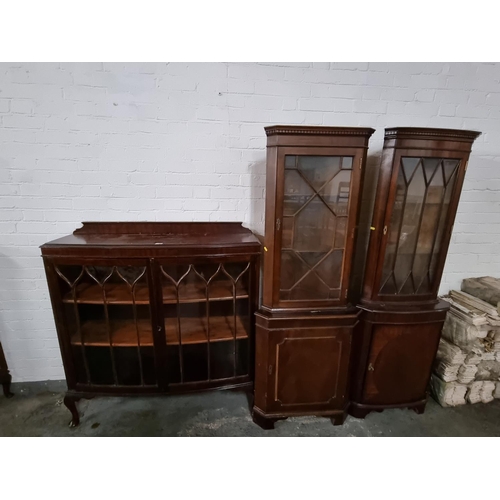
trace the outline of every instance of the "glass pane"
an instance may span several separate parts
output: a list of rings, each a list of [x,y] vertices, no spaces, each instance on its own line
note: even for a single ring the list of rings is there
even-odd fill
[[[59,278],[65,311],[79,383],[94,385],[108,385],[135,386],[156,385],[155,365],[148,282],[145,266],[68,266],[62,265],[55,268]]]
[[[441,168],[440,161],[436,159],[424,159],[424,165],[426,168],[426,174],[428,186],[419,235],[418,234],[417,251],[414,258],[412,271],[416,293],[429,293],[432,287],[428,272],[432,250],[432,246],[440,213],[441,203],[444,193],[444,183],[443,172]]]
[[[210,382],[249,374],[248,343],[250,328],[250,307],[249,298],[250,276],[250,262],[234,262],[230,263],[167,265],[160,266],[163,296],[163,314],[166,334],[169,377],[170,383]]]
[[[341,157],[329,157],[307,156],[298,156],[297,168],[306,179],[309,185],[317,192],[321,190],[339,171],[341,167]]]
[[[312,198],[314,191],[297,170],[285,170],[285,177],[283,216],[292,216],[296,214],[304,204],[308,202]]]
[[[455,183],[459,160],[448,160],[437,158],[410,158],[403,157],[398,175],[395,200],[388,230],[387,241],[383,267],[380,293],[405,295],[429,293],[432,289],[437,258],[441,246],[444,224],[447,217],[452,190]]]
[[[383,293],[396,293],[397,290],[393,270],[398,244],[398,237],[401,225],[406,198],[406,184],[403,169],[399,169],[398,175],[395,198],[390,224],[388,230],[382,278],[382,282]]]
[[[326,253],[332,246],[334,241],[335,231],[336,216],[322,199],[316,196],[311,202],[304,206],[302,210],[295,215],[294,226],[294,238],[291,248],[299,252],[321,252]]]
[[[342,168],[345,169],[352,169],[353,158],[351,157],[343,157],[342,162]]]
[[[284,200],[282,228],[282,244],[280,300],[339,300],[345,245],[353,157],[336,156],[287,156],[285,158]]]
[[[337,215],[347,216],[350,188],[351,170],[342,170],[319,191],[322,198]]]
[[[292,245],[293,235],[294,217],[283,217],[282,236],[282,249],[290,249]]]
[[[335,242],[334,244],[335,248],[344,248],[346,241],[347,221],[347,217],[337,217],[336,221],[336,225]]]
[[[317,266],[318,274],[323,277],[324,280],[330,289],[336,289],[340,288],[341,284],[341,273],[343,258],[343,250],[334,250]]]
[[[443,169],[445,181],[445,194],[441,210],[439,216],[439,220],[436,233],[434,237],[433,246],[431,251],[432,255],[429,270],[429,279],[433,284],[436,278],[435,274],[436,270],[438,257],[441,250],[445,223],[448,217],[449,207],[454,186],[457,178],[459,162],[458,160],[445,160],[443,163]]]

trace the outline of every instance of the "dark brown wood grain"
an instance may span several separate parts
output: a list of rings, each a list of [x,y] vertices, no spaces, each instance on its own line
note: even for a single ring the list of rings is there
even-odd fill
[[[256,344],[254,421],[263,428],[272,428],[275,421],[291,416],[312,415],[330,417],[335,425],[344,422],[348,403],[348,378],[352,332],[358,320],[358,312],[353,305],[358,298],[349,293],[352,261],[359,215],[360,193],[369,138],[375,130],[366,128],[285,126],[266,127],[267,140],[266,205],[263,262],[263,287],[262,306],[256,317]],[[351,157],[352,161],[344,254],[340,271],[340,290],[338,298],[320,300],[313,297],[297,300],[280,299],[284,211],[285,159],[286,155],[317,157]],[[315,242],[310,241],[313,252]]]
[[[356,227],[359,215],[361,181],[366,161],[366,153],[368,146],[368,139],[375,130],[367,128],[273,126],[265,128],[268,136],[267,154],[266,189],[265,234],[263,269],[263,289],[262,306],[268,310],[286,309],[297,310],[342,308],[348,304],[347,296],[351,273],[352,257],[356,233]],[[349,203],[348,224],[346,229],[347,239],[343,264],[339,299],[331,300],[306,300],[287,303],[279,299],[282,231],[277,228],[277,220],[283,221],[284,183],[284,159],[286,155],[331,156],[353,156],[353,163]]]
[[[253,385],[254,361],[254,314],[258,305],[259,268],[261,245],[257,238],[239,223],[86,223],[72,234],[41,246],[68,388],[64,403],[72,413],[71,426],[79,425],[79,418],[76,404],[80,399],[102,395],[129,395],[178,393],[229,388],[250,389]],[[199,281],[185,282],[183,277],[172,278],[169,273],[178,273]]]
[[[420,413],[424,411],[428,395],[427,388],[443,325],[449,305],[441,300],[430,310],[426,310],[426,306],[420,306],[420,311],[362,310],[359,322],[354,333],[349,414],[362,419],[371,411],[379,411],[390,408],[411,408]]]
[[[351,369],[350,407],[349,412],[354,416],[362,418],[371,411],[381,411],[387,408],[411,408],[420,414],[424,411],[427,398],[427,387],[442,328],[449,305],[437,299],[438,292],[464,178],[473,141],[478,137],[479,132],[444,129],[404,128],[392,128],[386,130],[378,184],[376,194],[363,288],[363,294],[360,302],[361,316],[354,333]],[[419,248],[434,248],[439,235],[440,239],[431,285],[424,293],[402,291],[395,293],[382,292],[382,278],[385,254],[391,229],[391,218],[395,204],[397,183],[402,157],[408,158],[457,160],[458,167],[448,209],[437,213],[435,217],[444,217],[443,229],[440,235],[436,232],[432,242],[425,239],[427,225],[432,228],[433,220],[424,220],[422,214],[418,227],[424,237],[417,236],[413,264]]]
[[[261,310],[257,315],[256,348],[255,398],[254,413],[256,423],[264,427],[272,426],[272,422],[289,416],[314,415],[334,418],[336,422],[344,418],[348,403],[348,381],[351,339],[353,330],[357,322],[357,314],[331,315],[302,315],[295,317],[289,313],[284,317],[275,317]]]
[[[435,300],[440,283],[465,174],[473,141],[481,133],[477,132],[447,129],[394,128],[386,130],[381,166],[375,201],[370,238],[361,303],[380,302],[411,302],[415,300],[425,302]],[[432,293],[415,295],[409,299],[407,295],[385,295],[380,293],[381,278],[388,233],[384,234],[384,230],[390,223],[396,191],[396,185],[401,157],[446,158],[459,160],[459,168],[456,182],[454,187],[443,233],[444,234],[433,286]]]

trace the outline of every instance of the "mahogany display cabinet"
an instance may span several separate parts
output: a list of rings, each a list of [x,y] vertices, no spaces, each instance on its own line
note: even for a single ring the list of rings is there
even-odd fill
[[[363,417],[371,411],[380,411],[387,408],[407,407],[423,413],[427,399],[427,388],[444,321],[449,305],[437,297],[460,195],[472,145],[480,132],[458,130],[415,128],[391,128],[386,130],[368,249],[362,296],[359,307],[362,315],[354,333],[350,414],[356,417]]]
[[[71,426],[79,425],[79,416],[75,403],[80,399],[103,395],[151,395],[228,388],[252,389],[253,385],[254,357],[254,316],[258,299],[258,283],[261,246],[256,237],[239,223],[86,223],[72,234],[46,244],[41,247],[68,387],[64,402],[72,414]]]
[[[331,417],[334,423],[343,423],[349,402],[347,396],[351,338],[359,314],[349,287],[359,208],[360,196],[369,138],[374,131],[367,128],[273,126],[265,128],[267,139],[266,203],[263,269],[262,305],[256,316],[256,355],[254,421],[265,428],[272,428],[276,420],[299,415],[314,415]]]

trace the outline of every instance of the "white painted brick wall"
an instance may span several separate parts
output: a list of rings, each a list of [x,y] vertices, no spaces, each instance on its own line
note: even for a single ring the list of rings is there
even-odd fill
[[[265,144],[264,125],[287,124],[369,126],[377,129],[370,143],[370,155],[380,155],[384,126],[424,126],[472,129],[484,132],[473,147],[441,290],[459,286],[463,277],[487,274],[500,276],[500,64],[458,63],[285,63],[246,64],[86,63],[12,64],[0,64],[0,334],[14,380],[21,381],[64,378],[38,245],[73,231],[84,220],[240,220],[253,229],[263,232]]]

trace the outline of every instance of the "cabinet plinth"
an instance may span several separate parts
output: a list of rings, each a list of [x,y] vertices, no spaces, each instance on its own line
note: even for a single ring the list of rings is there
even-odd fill
[[[75,403],[83,397],[88,398],[102,394],[137,395],[239,387],[251,388],[253,384],[254,364],[254,315],[257,303],[260,251],[262,247],[256,237],[239,223],[86,223],[71,235],[41,246],[68,386],[65,403],[73,416],[71,425],[78,425],[79,419]]]

